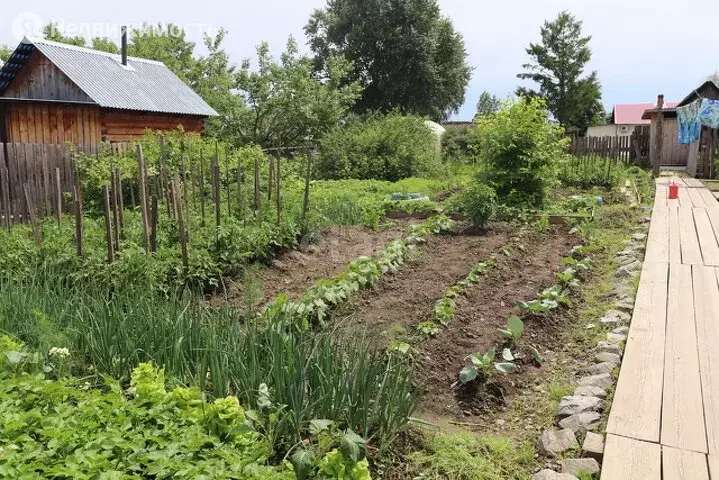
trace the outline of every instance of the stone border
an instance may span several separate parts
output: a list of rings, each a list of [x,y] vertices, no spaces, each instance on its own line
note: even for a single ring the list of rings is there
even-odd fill
[[[604,448],[604,433],[593,432],[602,424],[602,413],[608,414],[610,405],[607,405],[607,389],[613,387],[616,381],[611,372],[620,367],[636,296],[631,281],[640,274],[644,258],[645,246],[650,218],[643,215],[624,249],[616,254],[615,260],[619,266],[615,273],[615,282],[611,296],[614,300],[614,308],[606,311],[597,321],[600,326],[611,329],[591,353],[594,362],[584,370],[585,375],[575,382],[577,386],[572,395],[561,398],[557,413],[557,423],[560,429],[544,430],[539,440],[540,452],[551,459],[547,466],[553,468],[546,468],[532,476],[530,480],[576,480],[579,473],[594,474],[600,472]],[[581,458],[565,458],[577,453],[581,454]],[[576,435],[583,436],[581,449]],[[651,211],[649,207],[642,207],[643,212]],[[589,324],[586,328],[595,328],[597,324]]]

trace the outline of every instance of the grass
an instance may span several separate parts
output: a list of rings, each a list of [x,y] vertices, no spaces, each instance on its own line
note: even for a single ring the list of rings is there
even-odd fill
[[[525,480],[536,471],[538,465],[534,457],[534,450],[531,444],[515,441],[504,437],[479,436],[468,433],[438,434],[427,439],[423,450],[410,454],[403,466],[402,475],[395,478],[412,478],[426,480]]]

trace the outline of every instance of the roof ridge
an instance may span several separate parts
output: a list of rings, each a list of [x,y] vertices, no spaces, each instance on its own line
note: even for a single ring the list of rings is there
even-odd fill
[[[37,44],[42,44],[90,54],[104,56],[112,58],[117,61],[121,61],[121,55],[79,46],[49,40],[42,38],[35,38],[25,37],[21,43],[36,45]],[[164,63],[159,61],[136,57],[128,57],[128,60],[152,64],[164,65]]]

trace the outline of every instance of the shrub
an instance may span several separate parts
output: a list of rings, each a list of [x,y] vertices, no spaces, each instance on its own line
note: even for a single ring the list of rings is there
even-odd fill
[[[454,126],[448,127],[442,137],[441,145],[442,147],[442,157],[443,161],[448,162],[470,163],[474,157],[470,146],[473,141],[473,131],[471,126]]]
[[[475,227],[483,228],[494,214],[496,209],[497,197],[493,188],[483,184],[478,183],[469,187],[466,191],[459,195],[456,208],[467,216]]]
[[[315,169],[315,175],[322,179],[373,179],[395,181],[408,177],[425,175],[437,171],[436,138],[419,116],[404,116],[397,113],[391,113],[385,116],[376,116],[354,121],[331,132],[320,143],[319,150],[320,154]]]
[[[511,205],[541,207],[549,189],[554,182],[559,159],[564,155],[564,148],[569,139],[563,137],[563,127],[549,120],[544,100],[536,98],[524,99],[504,105],[495,115],[477,118],[477,140],[473,145],[474,151],[484,159],[482,178],[494,187],[501,200]]]

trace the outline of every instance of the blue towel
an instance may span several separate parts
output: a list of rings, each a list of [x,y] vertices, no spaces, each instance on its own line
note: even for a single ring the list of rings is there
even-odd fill
[[[678,143],[683,144],[691,144],[700,139],[701,125],[699,118],[699,113],[702,102],[697,100],[685,106],[676,108],[678,122]]]
[[[698,119],[701,124],[710,128],[715,128],[719,127],[719,101],[705,99],[701,101],[701,106],[698,115]]]

